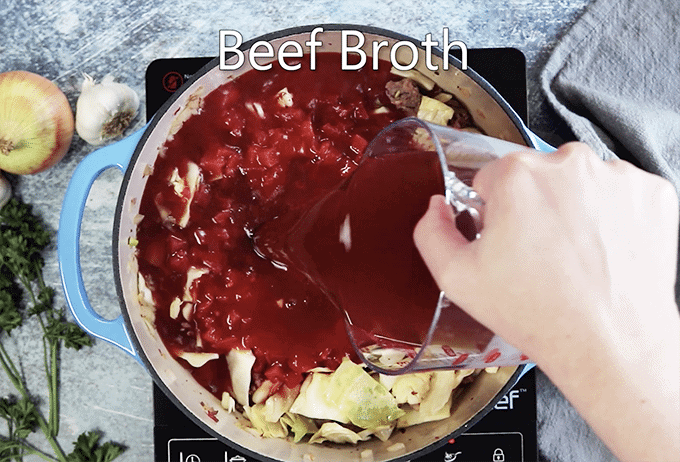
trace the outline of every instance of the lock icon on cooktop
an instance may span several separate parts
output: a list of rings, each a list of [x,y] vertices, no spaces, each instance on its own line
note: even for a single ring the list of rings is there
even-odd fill
[[[496,448],[493,453],[493,457],[492,461],[495,462],[505,462],[505,456],[503,450],[500,448]]]

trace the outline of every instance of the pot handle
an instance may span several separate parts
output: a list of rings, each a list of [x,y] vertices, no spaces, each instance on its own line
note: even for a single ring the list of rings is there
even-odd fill
[[[518,377],[517,376],[517,381],[518,381],[527,373],[531,370],[535,368],[535,364],[533,363],[529,363],[521,365],[518,367],[522,368],[520,373]]]
[[[124,172],[141,137],[146,128],[146,126],[124,139],[99,149],[86,156],[77,166],[67,188],[62,206],[57,235],[57,250],[62,284],[67,303],[77,323],[92,336],[102,339],[122,349],[144,366],[142,361],[133,344],[121,313],[116,319],[108,320],[98,315],[91,306],[85,289],[81,271],[80,258],[80,235],[82,218],[87,198],[93,183],[104,170],[115,166]]]
[[[529,129],[525,127],[526,132],[530,139],[535,149],[546,152],[551,152],[557,149],[551,145],[543,140]]]

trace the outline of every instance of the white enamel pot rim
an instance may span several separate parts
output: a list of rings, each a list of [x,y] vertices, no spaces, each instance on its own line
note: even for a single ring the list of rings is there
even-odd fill
[[[195,382],[188,372],[171,357],[152,326],[153,311],[139,303],[137,295],[137,268],[134,250],[128,243],[135,235],[139,202],[146,180],[145,168],[152,166],[161,146],[185,110],[197,102],[197,98],[249,69],[248,60],[238,71],[219,71],[219,59],[215,58],[200,70],[171,97],[143,129],[121,141],[98,150],[87,156],[77,167],[67,189],[61,213],[57,242],[61,276],[67,303],[77,322],[89,333],[124,350],[143,365],[166,395],[187,415],[210,434],[252,457],[269,461],[302,461],[305,455],[311,455],[316,460],[361,461],[361,451],[372,449],[374,461],[408,460],[431,451],[464,432],[491,410],[495,405],[530,367],[502,368],[495,374],[482,374],[458,397],[452,416],[442,421],[423,424],[395,433],[388,442],[370,441],[357,445],[312,445],[308,443],[295,444],[287,440],[258,437],[242,428],[243,417],[236,413],[229,414],[221,408],[218,400]],[[115,214],[113,232],[113,263],[115,279],[122,315],[113,321],[101,318],[90,304],[84,286],[80,264],[79,244],[80,228],[86,199],[92,184],[99,174],[110,167],[118,167],[124,174]],[[520,118],[493,88],[471,69],[460,71],[461,62],[451,55],[451,70],[434,73],[419,69],[467,105],[476,121],[488,134],[545,151],[551,148],[529,131]],[[362,31],[368,44],[374,39],[385,39],[393,43],[404,40],[412,41],[423,52],[419,41],[387,30],[357,25],[322,24],[289,29],[265,35],[241,44],[240,48],[247,55],[249,47],[257,41],[268,41],[276,47],[289,40],[296,40],[303,46],[313,28],[322,27],[324,32],[318,36],[330,47],[318,50],[338,51],[340,30]],[[403,449],[395,452],[386,449],[396,443],[404,443]],[[435,58],[441,60],[442,51],[434,49]]]

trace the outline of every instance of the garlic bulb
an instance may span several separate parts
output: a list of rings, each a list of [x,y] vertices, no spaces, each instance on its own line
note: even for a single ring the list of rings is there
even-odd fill
[[[139,98],[135,91],[123,83],[116,83],[111,75],[106,75],[98,85],[91,76],[84,74],[84,80],[82,86],[82,91],[77,101],[76,108],[76,120],[75,127],[79,136],[87,142],[93,145],[99,145],[122,134],[129,125],[136,115],[139,104]]]
[[[0,173],[0,209],[11,199],[12,195],[12,189],[11,185],[7,179]]]

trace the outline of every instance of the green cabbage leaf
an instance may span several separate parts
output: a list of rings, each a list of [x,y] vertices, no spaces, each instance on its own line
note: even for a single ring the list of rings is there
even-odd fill
[[[399,408],[396,400],[387,388],[368,374],[361,365],[355,364],[349,360],[345,360],[331,376],[328,386],[325,390],[327,402],[334,404],[352,424],[365,429],[388,425],[396,421],[406,413]]]

